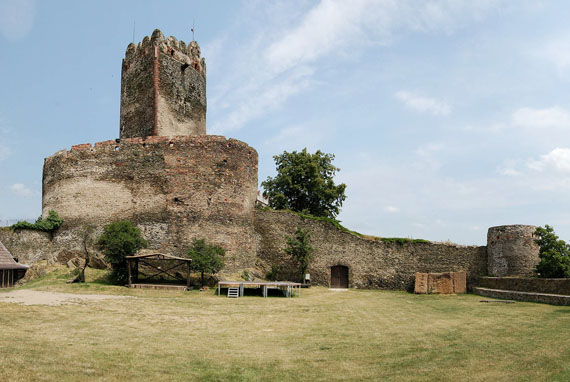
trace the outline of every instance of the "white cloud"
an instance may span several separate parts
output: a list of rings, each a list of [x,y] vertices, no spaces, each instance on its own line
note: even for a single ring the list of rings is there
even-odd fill
[[[34,192],[22,183],[15,183],[10,186],[10,188],[14,194],[15,194],[22,197],[29,197],[34,195]]]
[[[541,156],[539,160],[529,160],[528,164],[527,164],[530,169],[541,172],[552,170],[561,173],[566,174],[570,174],[570,148],[556,148],[546,154]]]
[[[397,207],[393,206],[387,206],[383,209],[387,212],[390,213],[397,213],[401,210]]]
[[[217,38],[209,47],[214,62],[231,62],[231,71],[214,65],[212,69],[220,78],[212,91],[209,100],[210,110],[218,110],[211,130],[217,134],[242,128],[249,122],[278,109],[293,96],[309,89],[317,83],[313,79],[316,73],[330,62],[351,61],[366,47],[391,44],[394,36],[409,32],[438,32],[449,33],[483,17],[496,8],[498,1],[431,1],[419,2],[411,0],[392,1],[362,0],[347,1],[341,0],[322,0],[307,10],[308,2],[273,2],[261,7],[250,7],[238,17],[234,28],[244,31],[243,36],[248,36],[246,31],[252,32],[247,43],[236,46],[236,38]],[[419,97],[411,102],[417,110],[439,115],[449,114],[450,108],[446,102]]]
[[[36,6],[34,0],[0,0],[0,31],[5,38],[11,41],[21,40],[27,36],[33,27]]]
[[[420,31],[442,30],[449,33],[462,24],[467,19],[480,19],[490,9],[496,7],[497,1],[447,1],[439,2],[431,1],[419,2],[415,1],[339,0],[323,0],[308,12],[298,25],[269,47],[266,53],[267,61],[280,71],[301,63],[314,61],[327,54],[334,54],[347,47],[357,48],[364,44],[386,44],[390,42],[393,31],[397,29]]]
[[[563,35],[559,35],[547,41],[540,42],[539,47],[535,48],[531,55],[545,60],[554,66],[562,75],[570,66],[570,34]]]
[[[508,176],[518,176],[522,174],[523,173],[515,168],[517,167],[518,163],[519,162],[511,159],[508,159],[503,162],[497,169],[497,173],[501,175]]]
[[[445,101],[432,98],[424,97],[408,91],[401,90],[395,93],[395,97],[406,105],[406,107],[418,112],[431,114],[437,116],[443,116],[447,115],[451,112],[451,108],[449,104]]]
[[[570,126],[570,113],[563,109],[557,106],[553,107],[541,109],[526,107],[521,108],[515,111],[512,115],[512,125],[518,127],[537,128],[565,127]]]
[[[248,102],[240,102],[236,108],[228,113],[224,119],[215,123],[212,127],[212,133],[223,133],[241,128],[246,123],[270,111],[276,110],[282,105],[285,100],[309,86],[309,78],[312,73],[311,69],[307,67],[298,68],[283,79],[274,81],[266,86],[253,86],[252,92],[245,92],[244,97],[248,98]]]

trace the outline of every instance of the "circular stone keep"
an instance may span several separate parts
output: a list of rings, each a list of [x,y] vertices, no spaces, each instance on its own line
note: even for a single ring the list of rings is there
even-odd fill
[[[530,225],[503,225],[489,228],[487,238],[488,272],[490,276],[498,277],[520,275],[530,275],[539,261],[539,248],[535,241],[534,233],[537,227]]]
[[[133,138],[73,146],[70,151],[63,150],[45,160],[43,175],[43,213],[47,216],[50,210],[57,211],[65,222],[59,232],[60,237],[70,227],[100,227],[113,221],[129,220],[140,228],[152,249],[178,256],[184,256],[194,240],[202,238],[226,249],[226,265],[231,269],[251,266],[254,261],[255,238],[253,224],[255,203],[257,192],[257,152],[244,142],[214,135],[196,135],[192,136]]]

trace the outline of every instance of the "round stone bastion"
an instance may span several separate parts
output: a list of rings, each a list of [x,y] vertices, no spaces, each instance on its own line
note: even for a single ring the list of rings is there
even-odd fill
[[[254,148],[241,141],[210,135],[191,136],[132,138],[72,146],[70,151],[63,150],[46,159],[44,164],[42,210],[44,217],[53,209],[65,220],[57,236],[61,240],[71,241],[73,236],[79,239],[81,227],[94,226],[99,232],[104,224],[120,220],[130,220],[140,228],[152,249],[175,255],[185,254],[194,239],[203,238],[226,249],[226,266],[231,269],[251,266],[255,258],[254,209],[257,191],[258,155]]]
[[[503,225],[489,228],[487,238],[488,275],[497,277],[521,275],[530,275],[534,270],[539,261],[539,247],[535,242],[536,237],[533,235],[537,227],[530,225]]]

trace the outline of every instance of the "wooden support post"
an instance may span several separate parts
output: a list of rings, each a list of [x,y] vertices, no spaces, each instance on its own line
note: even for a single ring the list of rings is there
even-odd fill
[[[126,262],[127,262],[128,278],[128,283],[129,287],[132,287],[132,278],[131,265],[131,261],[127,259]]]
[[[187,268],[187,282],[186,289],[189,290],[190,290],[190,263],[188,262],[186,262]]]
[[[139,258],[135,259],[135,273],[134,271],[135,282],[139,282]]]

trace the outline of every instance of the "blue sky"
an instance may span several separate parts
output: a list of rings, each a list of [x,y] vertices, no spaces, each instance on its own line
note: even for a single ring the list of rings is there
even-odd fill
[[[348,228],[371,235],[421,238],[465,244],[485,244],[487,227],[505,224],[552,224],[562,238],[570,239],[570,25],[567,21],[570,3],[563,1],[391,1],[387,0],[257,1],[66,1],[0,0],[0,220],[37,217],[41,211],[41,181],[43,158],[75,144],[107,140],[118,137],[121,60],[135,30],[136,43],[157,28],[180,39],[191,41],[190,27],[195,21],[196,37],[207,63],[208,133],[241,139],[259,152],[259,183],[274,173],[273,154],[305,148],[336,154],[337,180],[347,184],[347,198],[339,218]]]

